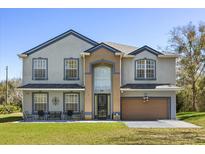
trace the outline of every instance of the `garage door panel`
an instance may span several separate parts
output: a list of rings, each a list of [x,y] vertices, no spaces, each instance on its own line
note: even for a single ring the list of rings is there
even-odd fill
[[[149,120],[164,119],[168,119],[169,117],[168,110],[169,112],[168,98],[150,98],[149,101],[145,102],[144,101],[142,98],[122,98],[122,120]]]

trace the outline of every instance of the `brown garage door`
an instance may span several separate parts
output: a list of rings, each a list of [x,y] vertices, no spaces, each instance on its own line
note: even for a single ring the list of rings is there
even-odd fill
[[[142,98],[122,98],[122,120],[150,120],[165,119],[169,119],[169,103],[168,98],[149,98],[149,101],[145,102],[144,101]]]

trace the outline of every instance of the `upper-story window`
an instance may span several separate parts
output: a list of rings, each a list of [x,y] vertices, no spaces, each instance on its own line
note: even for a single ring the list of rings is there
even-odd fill
[[[94,68],[94,90],[97,91],[110,91],[111,89],[111,67],[107,66],[98,66]]]
[[[141,60],[136,60],[136,68],[135,68],[136,70],[135,79],[146,79],[144,80],[149,79],[147,80],[151,79],[155,79],[156,77],[156,64],[155,60],[149,59],[139,59]]]
[[[47,65],[48,67],[48,63],[47,59],[43,58],[34,58],[33,61],[33,71],[32,71],[33,73],[32,78],[33,76],[33,80],[47,80],[48,78],[48,70]]]
[[[65,67],[64,74],[64,79],[67,80],[77,80],[79,77],[79,59],[77,58],[68,58],[70,59],[65,59],[64,62],[64,69]]]

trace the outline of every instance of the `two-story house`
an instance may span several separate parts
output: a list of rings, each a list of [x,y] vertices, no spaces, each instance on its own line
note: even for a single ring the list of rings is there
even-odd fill
[[[23,90],[23,110],[35,115],[40,110],[45,112],[54,111],[60,111],[64,113],[69,110],[75,113],[83,113],[85,119],[99,119],[144,120],[169,119],[175,119],[176,115],[176,90],[179,88],[175,86],[175,61],[177,57],[175,54],[162,53],[151,48],[152,47],[144,46],[139,48],[132,46],[109,42],[98,43],[72,30],[66,32],[19,55],[23,62],[23,73],[21,90]]]

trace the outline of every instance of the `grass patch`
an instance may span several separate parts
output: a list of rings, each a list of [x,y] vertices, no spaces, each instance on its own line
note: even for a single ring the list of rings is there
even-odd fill
[[[205,128],[205,112],[183,112],[178,114],[177,113],[177,118],[181,120],[183,120],[197,125],[201,126]]]
[[[0,123],[12,122],[22,120],[22,113],[13,113],[9,114],[0,114]]]
[[[124,123],[119,122],[113,123],[0,123],[0,135],[1,137],[0,144],[132,144],[146,144],[150,145],[163,144],[205,144],[205,113],[198,113],[190,112],[188,113],[183,113],[177,114],[177,118],[182,118],[186,121],[202,126],[204,128],[198,129],[185,129],[181,128],[175,129],[167,129],[163,128],[159,129],[149,128],[144,129],[142,128],[138,129],[125,127]],[[8,118],[8,115],[0,115],[1,118]],[[16,117],[12,113],[12,117]]]
[[[129,145],[138,144],[146,144],[150,145],[157,144],[205,144],[205,129],[135,129],[127,128],[123,123],[120,122],[116,123],[55,123],[8,123],[0,124],[0,135],[1,137],[0,144],[63,144],[100,144],[131,144]]]

